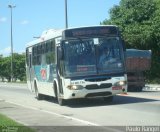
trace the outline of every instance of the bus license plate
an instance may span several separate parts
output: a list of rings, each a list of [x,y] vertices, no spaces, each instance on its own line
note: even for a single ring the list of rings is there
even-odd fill
[[[114,86],[113,85],[112,90],[121,90],[122,88],[122,86]]]

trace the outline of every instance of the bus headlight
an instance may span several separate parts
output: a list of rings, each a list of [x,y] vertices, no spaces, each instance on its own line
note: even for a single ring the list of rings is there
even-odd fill
[[[117,82],[113,85],[116,86],[124,86],[128,83],[125,81],[120,81],[118,82]]]
[[[67,88],[71,90],[78,90],[83,89],[83,86],[79,85],[68,85]]]

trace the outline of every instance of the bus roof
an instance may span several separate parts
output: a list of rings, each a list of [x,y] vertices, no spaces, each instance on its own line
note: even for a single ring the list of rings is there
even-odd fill
[[[60,37],[62,36],[62,31],[63,33],[64,29],[54,30],[56,29],[48,29],[50,30],[43,31],[40,37],[37,37],[37,39],[32,41],[28,43],[27,42],[27,47],[29,47],[36,44],[43,42],[47,40],[49,40],[53,38]]]
[[[84,26],[76,27],[72,27],[65,30],[76,29],[83,28],[96,27],[119,27],[115,25],[94,25],[92,26]]]
[[[50,39],[58,37],[62,37],[62,32],[66,30],[78,29],[83,28],[87,28],[94,27],[92,28],[97,27],[118,27],[115,25],[96,25],[98,26],[94,25],[96,26],[88,26],[74,27],[66,29],[57,29],[59,30],[55,29],[50,29],[42,32],[41,36],[37,38],[37,39],[32,41],[28,43],[27,42],[27,47],[33,46],[34,45],[45,41]]]

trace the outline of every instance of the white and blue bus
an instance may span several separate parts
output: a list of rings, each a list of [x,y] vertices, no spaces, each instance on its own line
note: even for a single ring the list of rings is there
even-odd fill
[[[28,88],[35,94],[37,99],[41,99],[45,95],[52,96],[57,98],[59,104],[62,105],[69,99],[86,98],[97,98],[99,97],[104,98],[105,101],[112,101],[114,95],[128,92],[127,91],[127,80],[125,64],[125,51],[124,44],[121,37],[118,27],[113,25],[108,25],[104,26],[97,26],[85,27],[73,28],[61,30],[53,30],[53,29],[43,32],[41,37],[27,44],[26,51],[26,68]],[[108,59],[104,60],[100,62],[103,51],[107,49],[108,51]]]

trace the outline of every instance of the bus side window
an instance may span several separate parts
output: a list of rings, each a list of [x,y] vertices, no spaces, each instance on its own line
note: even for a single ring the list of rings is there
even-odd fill
[[[50,41],[51,47],[51,51],[50,60],[51,62],[49,63],[54,63],[55,61],[55,39],[54,39]]]
[[[29,65],[29,58],[28,49],[26,49],[26,63],[28,67]]]
[[[40,55],[42,52],[42,45],[38,45],[37,48],[37,55]]]
[[[37,58],[36,62],[37,60],[37,65],[40,65],[41,63],[41,55],[38,55]]]
[[[45,47],[46,43],[42,43],[42,50],[41,48],[42,52],[40,53],[45,54],[46,52],[46,45]]]
[[[45,53],[48,53],[49,51],[49,43],[48,41],[45,45]]]
[[[32,58],[31,54],[28,54],[28,60],[29,58],[28,62],[29,64],[29,68],[33,67],[32,66],[32,59],[30,58]]]
[[[49,64],[50,64],[50,42],[49,40],[46,44],[46,63]]]
[[[35,60],[36,54],[36,47],[32,47],[34,48],[31,50],[33,50],[32,59],[32,64],[35,65],[36,63],[36,58]]]
[[[51,52],[55,50],[55,42],[54,44],[53,39],[50,43],[51,49],[50,48]]]
[[[51,41],[47,41],[46,46],[46,63],[49,64],[54,63],[54,52],[55,54],[54,49],[54,45],[53,40],[49,40]]]

